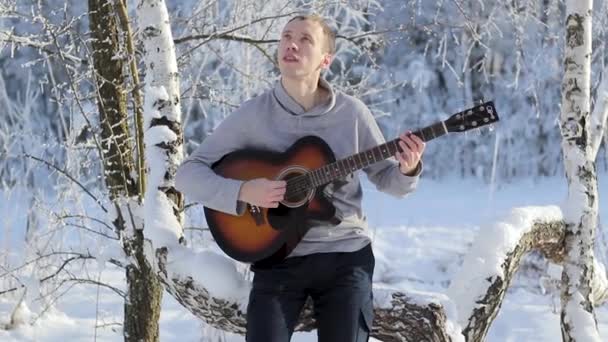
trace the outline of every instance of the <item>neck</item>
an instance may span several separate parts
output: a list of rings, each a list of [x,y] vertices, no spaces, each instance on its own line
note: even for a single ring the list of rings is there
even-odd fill
[[[299,104],[307,111],[324,101],[326,96],[326,91],[322,88],[318,86],[319,82],[319,76],[308,79],[296,79],[284,77],[281,78],[281,82],[287,93]]]

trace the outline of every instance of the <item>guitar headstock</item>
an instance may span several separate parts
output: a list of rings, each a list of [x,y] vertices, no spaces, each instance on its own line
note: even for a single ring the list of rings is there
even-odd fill
[[[492,101],[488,101],[457,113],[453,115],[443,122],[449,132],[462,132],[481,127],[499,121],[497,112]]]

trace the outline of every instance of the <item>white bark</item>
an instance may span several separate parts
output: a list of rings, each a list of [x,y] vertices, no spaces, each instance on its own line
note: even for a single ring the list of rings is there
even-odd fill
[[[144,139],[146,143],[146,159],[148,174],[148,186],[145,193],[145,237],[152,241],[155,249],[176,243],[182,237],[181,217],[177,193],[174,189],[174,174],[183,157],[183,138],[180,122],[181,118],[178,74],[174,47],[167,9],[164,0],[142,0],[137,7],[137,13],[140,31],[140,38],[143,42],[144,48],[143,60],[146,68],[145,85],[144,124]]]
[[[596,104],[591,115],[590,135],[591,137],[591,160],[597,160],[597,154],[606,130],[606,126],[608,123],[608,76],[605,71],[602,77],[602,81],[598,87]],[[608,152],[608,146],[605,146],[607,150]]]
[[[592,152],[590,124],[591,22],[592,0],[567,0],[566,5],[566,41],[564,61],[565,72],[562,84],[562,101],[560,122],[562,137],[562,145],[566,175],[568,182],[568,197],[564,211],[564,218],[566,223],[565,254],[563,265],[561,296],[561,318],[562,336],[564,341],[600,341],[593,308],[592,291],[592,280],[594,276],[594,258],[593,249],[597,224],[598,198],[594,158]]]

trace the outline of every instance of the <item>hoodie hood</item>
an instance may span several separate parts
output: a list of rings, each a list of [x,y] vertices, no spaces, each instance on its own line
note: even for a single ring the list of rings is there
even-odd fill
[[[329,99],[325,102],[314,107],[308,111],[307,111],[295,100],[289,95],[283,86],[280,79],[276,82],[272,92],[275,100],[288,114],[295,116],[320,116],[329,112],[334,108],[336,101],[335,93],[333,88],[324,78],[319,78],[319,86],[327,90],[329,94]]]

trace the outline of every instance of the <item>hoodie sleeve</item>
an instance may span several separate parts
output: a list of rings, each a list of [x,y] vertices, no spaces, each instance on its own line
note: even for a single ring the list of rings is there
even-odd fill
[[[373,164],[363,169],[371,182],[375,185],[378,190],[400,198],[404,197],[409,193],[415,190],[422,170],[422,160],[418,165],[413,176],[408,176],[402,173],[399,168],[399,164],[393,157]],[[360,112],[359,118],[360,122],[358,126],[359,132],[359,152],[364,151],[385,143],[387,143],[375,119],[370,111],[363,102],[357,100],[357,106]]]
[[[177,169],[175,181],[176,189],[195,201],[201,202],[204,206],[233,215],[243,215],[247,204],[238,200],[240,189],[244,181],[226,178],[218,175],[211,169],[211,165],[227,154],[241,148],[245,147],[247,140],[246,112],[241,107],[224,119],[211,135],[207,136],[197,148]]]

